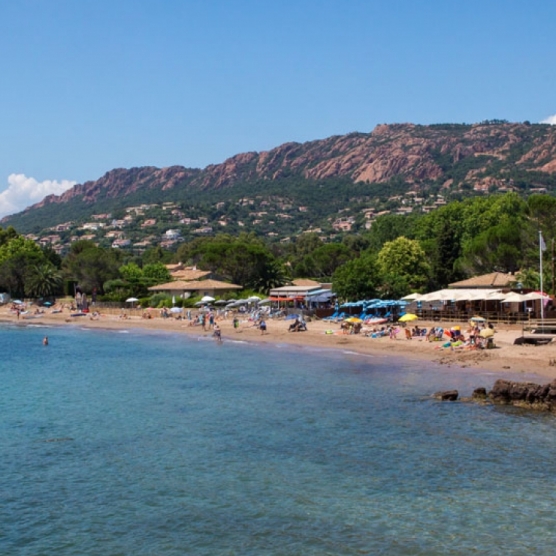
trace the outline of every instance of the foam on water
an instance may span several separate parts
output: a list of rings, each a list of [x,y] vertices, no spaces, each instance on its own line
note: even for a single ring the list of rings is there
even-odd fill
[[[40,330],[22,327],[0,327],[4,353],[0,368],[0,440],[2,447],[0,462],[0,554],[104,555],[109,554],[159,555],[364,554],[413,555],[455,554],[553,554],[556,511],[551,487],[556,459],[555,417],[548,415],[480,405],[439,403],[429,397],[436,390],[456,388],[468,395],[475,386],[491,386],[495,377],[482,371],[458,370],[396,358],[366,358],[357,354],[228,341],[220,345],[180,335],[133,331],[119,336],[110,332],[51,329],[49,346],[42,346]]]

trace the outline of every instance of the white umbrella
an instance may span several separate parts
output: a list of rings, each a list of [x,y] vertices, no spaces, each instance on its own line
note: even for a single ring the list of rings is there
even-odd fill
[[[138,300],[140,299],[133,297],[129,297],[131,298],[126,299],[126,302],[132,303],[140,301]]]
[[[539,292],[531,292],[529,293],[524,295],[524,298],[526,298],[526,300],[549,300],[550,296],[546,294],[543,294]]]
[[[215,300],[216,299],[210,296],[207,295],[201,298],[201,302],[206,303],[214,302]]]
[[[520,294],[516,292],[512,292],[502,299],[502,302],[507,303],[516,303],[514,302],[520,303],[526,301],[531,298],[527,298],[526,295]]]
[[[183,311],[183,309],[179,307],[172,307],[170,310],[170,312],[175,313],[179,313]]]
[[[439,301],[447,301],[455,299],[455,291],[453,290],[443,289],[445,290],[440,290],[423,295],[419,300],[424,302]]]
[[[246,301],[251,302],[260,302],[261,300],[261,298],[257,296],[252,296],[246,299],[248,300]]]
[[[500,301],[504,299],[507,295],[508,294],[501,292],[503,291],[496,291],[491,293],[487,295],[487,300],[491,300],[496,301],[496,300]]]
[[[403,300],[413,301],[417,301],[421,299],[423,297],[422,294],[416,293],[412,293],[401,298]]]

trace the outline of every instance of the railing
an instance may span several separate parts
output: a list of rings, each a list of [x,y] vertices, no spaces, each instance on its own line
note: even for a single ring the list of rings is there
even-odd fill
[[[532,318],[535,313],[525,312],[491,312],[483,311],[479,312],[450,310],[417,310],[416,314],[424,320],[450,322],[466,322],[475,316],[480,316],[486,319],[486,321],[498,324],[518,324],[527,325],[537,319]]]

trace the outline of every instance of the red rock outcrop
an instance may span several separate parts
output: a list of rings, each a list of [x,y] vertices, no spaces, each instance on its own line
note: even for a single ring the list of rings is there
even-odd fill
[[[199,189],[219,189],[254,180],[275,180],[283,176],[295,174],[315,180],[336,177],[347,177],[356,182],[382,183],[399,176],[409,183],[440,180],[451,184],[444,177],[447,165],[459,163],[474,156],[475,160],[466,177],[472,184],[484,187],[499,182],[488,179],[488,169],[493,160],[507,162],[510,167],[549,173],[556,173],[556,126],[502,123],[487,123],[472,125],[456,125],[422,126],[410,124],[379,125],[370,133],[354,133],[303,143],[287,143],[269,151],[238,154],[219,164],[211,165],[202,170],[174,166],[162,169],[151,167],[112,170],[98,180],[80,184],[59,196],[50,195],[31,209],[54,203],[62,203],[79,196],[85,203],[93,203],[103,198],[119,198],[145,188],[158,188],[165,190],[183,186]],[[520,158],[509,159],[516,144],[520,147]]]

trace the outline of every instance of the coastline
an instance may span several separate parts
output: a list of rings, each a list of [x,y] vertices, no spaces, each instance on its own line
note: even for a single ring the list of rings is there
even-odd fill
[[[286,344],[316,348],[346,350],[370,356],[392,356],[417,359],[447,366],[457,372],[465,372],[466,367],[517,375],[516,380],[523,374],[535,374],[550,380],[556,379],[556,342],[542,346],[514,345],[514,340],[522,334],[521,327],[509,325],[498,327],[494,336],[495,349],[482,350],[454,349],[442,347],[445,342],[429,342],[424,338],[413,338],[409,341],[400,333],[395,341],[387,337],[375,338],[340,333],[340,324],[323,321],[308,321],[308,330],[303,332],[287,332],[291,321],[268,319],[267,332],[262,335],[259,329],[244,317],[238,330],[234,330],[232,320],[219,320],[223,341],[230,340],[275,344]],[[18,319],[6,306],[0,310],[0,322],[26,326],[34,325],[63,326],[112,330],[135,328],[208,337],[212,337],[212,331],[205,331],[199,326],[190,326],[187,320],[155,317],[151,319],[143,319],[139,310],[124,320],[117,314],[101,313],[100,318],[93,320],[89,316],[71,317],[68,312],[54,313],[48,311],[41,315]],[[421,327],[440,326],[448,328],[455,323],[430,322],[418,321]],[[461,323],[462,330],[467,323]]]

